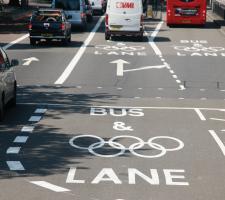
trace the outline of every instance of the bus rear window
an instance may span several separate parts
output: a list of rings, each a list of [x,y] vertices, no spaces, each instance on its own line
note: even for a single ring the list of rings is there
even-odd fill
[[[55,3],[55,8],[57,8],[65,10],[78,10],[76,11],[80,10],[80,0],[56,0]]]

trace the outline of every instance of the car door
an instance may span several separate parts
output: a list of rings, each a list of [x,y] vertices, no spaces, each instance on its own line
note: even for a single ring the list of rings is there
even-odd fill
[[[2,75],[1,80],[4,86],[5,98],[5,103],[6,103],[11,99],[13,98],[14,92],[15,75],[14,74],[13,68],[11,68],[11,65],[7,55],[3,50],[1,50],[1,54],[2,54],[4,60],[4,64],[2,65],[1,70]]]
[[[108,17],[109,25],[110,30],[121,31],[140,31],[142,11],[143,11],[141,0],[112,0],[110,1]]]

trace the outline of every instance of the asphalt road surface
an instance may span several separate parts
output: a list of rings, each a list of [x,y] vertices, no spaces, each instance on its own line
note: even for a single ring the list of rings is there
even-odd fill
[[[96,16],[86,32],[74,29],[72,36],[72,44],[63,47],[60,42],[42,43],[36,46],[30,46],[26,33],[0,34],[0,45],[5,47],[10,57],[20,60],[20,66],[15,69],[18,83],[18,99],[16,108],[8,109],[5,120],[0,124],[0,200],[34,200],[38,199],[53,200],[181,200],[223,200],[225,195],[225,82],[225,36],[209,18],[205,27],[167,27],[163,21],[145,21],[145,36],[143,42],[127,37],[115,37],[110,41],[104,40],[104,17]]]

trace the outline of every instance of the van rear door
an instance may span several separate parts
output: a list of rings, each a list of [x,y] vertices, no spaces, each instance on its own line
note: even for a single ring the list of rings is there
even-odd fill
[[[110,0],[110,2],[108,6],[108,17],[109,29],[112,31],[140,31],[141,23],[141,18],[143,11],[142,4],[142,0]]]

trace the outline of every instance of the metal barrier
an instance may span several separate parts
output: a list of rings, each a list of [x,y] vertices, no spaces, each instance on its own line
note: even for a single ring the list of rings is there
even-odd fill
[[[213,4],[213,12],[217,14],[219,16],[225,20],[225,1],[214,1]]]

